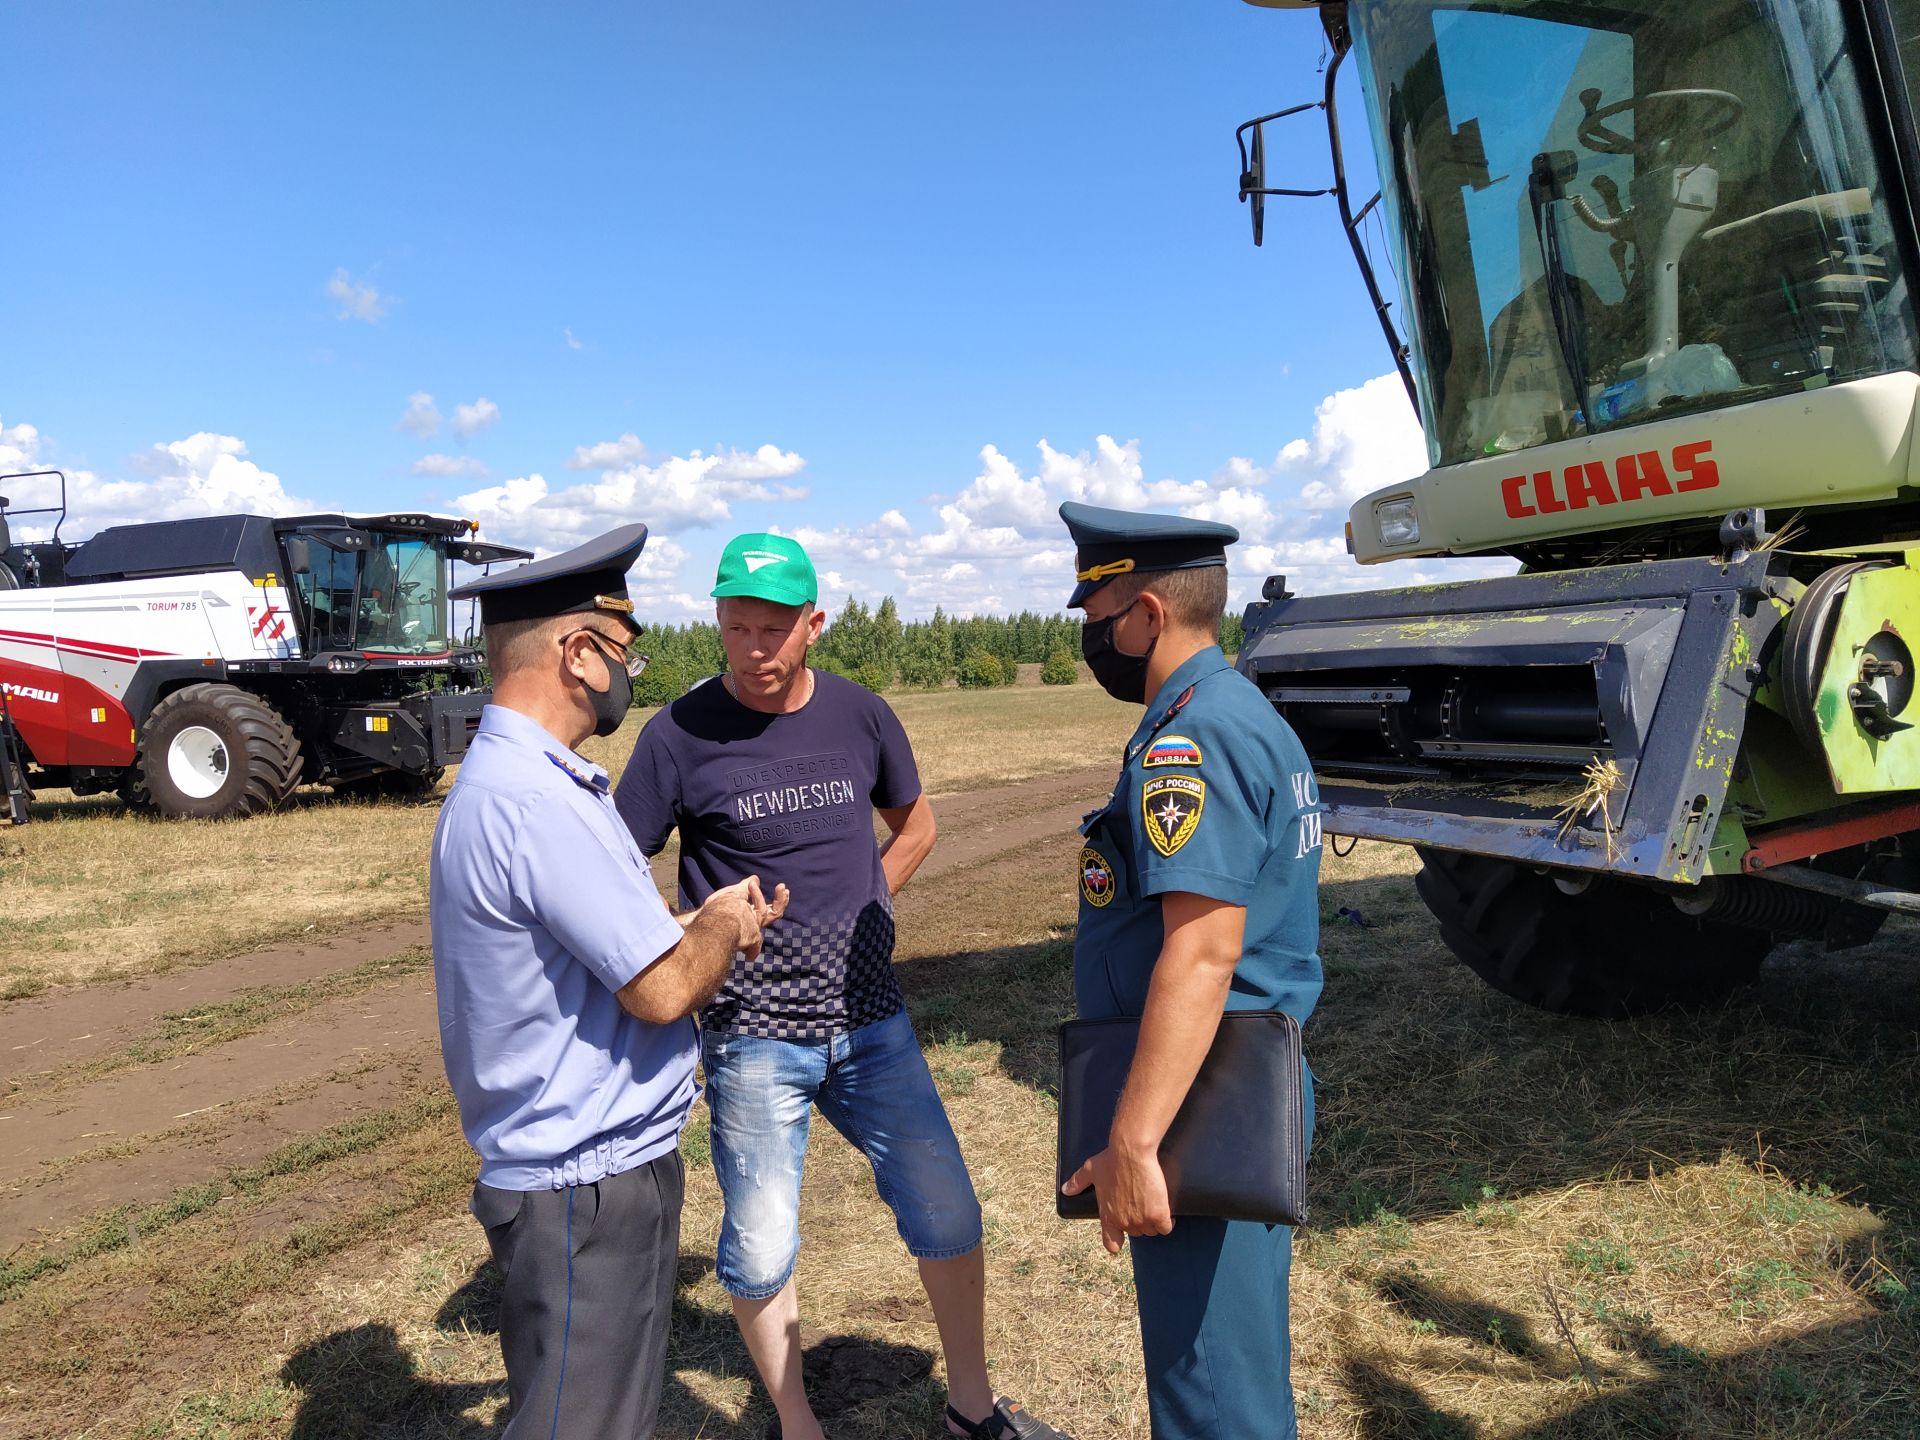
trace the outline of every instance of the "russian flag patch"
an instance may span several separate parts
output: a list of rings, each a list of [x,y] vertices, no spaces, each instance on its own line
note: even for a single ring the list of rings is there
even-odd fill
[[[1197,744],[1188,737],[1177,735],[1157,737],[1150,743],[1142,762],[1143,769],[1173,766],[1199,766],[1202,762],[1202,754]]]

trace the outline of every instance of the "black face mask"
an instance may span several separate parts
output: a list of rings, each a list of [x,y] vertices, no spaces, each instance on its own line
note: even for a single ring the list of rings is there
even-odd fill
[[[1097,682],[1113,697],[1126,703],[1145,703],[1148,665],[1158,637],[1149,643],[1148,651],[1138,657],[1119,651],[1113,643],[1112,634],[1115,625],[1138,603],[1138,599],[1120,611],[1102,620],[1084,622],[1082,632],[1082,653]]]
[[[587,687],[596,720],[594,735],[601,737],[610,736],[618,729],[632,705],[634,697],[633,680],[626,673],[624,659],[611,653],[610,648],[596,640],[595,647],[600,653],[609,673],[609,686],[604,692]]]

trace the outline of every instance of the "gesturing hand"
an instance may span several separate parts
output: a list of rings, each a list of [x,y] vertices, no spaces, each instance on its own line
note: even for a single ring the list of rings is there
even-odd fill
[[[1099,1207],[1102,1242],[1109,1254],[1118,1254],[1126,1236],[1167,1234],[1174,1225],[1164,1176],[1156,1154],[1124,1151],[1111,1146],[1090,1157],[1061,1187],[1065,1195],[1077,1195],[1092,1185]]]
[[[718,904],[732,910],[739,930],[736,946],[749,960],[758,956],[762,945],[764,929],[787,912],[789,889],[783,884],[777,885],[772,900],[767,901],[757,874],[718,890],[709,897],[708,905]]]

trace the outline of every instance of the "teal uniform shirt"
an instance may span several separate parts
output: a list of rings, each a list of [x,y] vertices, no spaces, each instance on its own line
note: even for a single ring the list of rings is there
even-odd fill
[[[1184,661],[1156,694],[1128,745],[1118,784],[1107,805],[1083,824],[1074,978],[1078,1013],[1086,1018],[1140,1017],[1164,938],[1160,896],[1185,891],[1246,908],[1243,951],[1232,982],[1227,1009],[1284,1010],[1304,1023],[1323,987],[1317,950],[1322,811],[1308,759],[1294,733],[1252,682],[1233,670],[1216,646]]]
[[[1243,948],[1226,1002],[1229,1009],[1281,1009],[1304,1022],[1320,995],[1323,973],[1317,950],[1321,810],[1309,763],[1295,735],[1252,682],[1231,669],[1218,648],[1210,647],[1184,662],[1158,691],[1130,742],[1114,796],[1083,825],[1074,982],[1082,1017],[1139,1017],[1164,941],[1160,896],[1187,891],[1246,908]],[[1180,1217],[1170,1233],[1130,1240],[1154,1440],[1293,1440],[1297,1436],[1291,1387],[1288,1306],[1291,1230],[1252,1222]],[[1309,1135],[1314,1107],[1309,1073],[1303,1098]]]

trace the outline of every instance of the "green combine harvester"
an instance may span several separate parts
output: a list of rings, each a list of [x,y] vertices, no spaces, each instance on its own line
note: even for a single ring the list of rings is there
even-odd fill
[[[1417,886],[1455,954],[1501,991],[1551,1011],[1605,1015],[1726,997],[1783,939],[1814,938],[1837,950],[1870,939],[1890,911],[1920,911],[1920,707],[1913,702],[1920,626],[1920,341],[1910,277],[1920,273],[1920,0],[1621,0],[1617,3],[1248,0],[1273,9],[1315,9],[1331,49],[1324,98],[1241,126],[1242,190],[1260,240],[1269,195],[1331,194],[1428,444],[1427,472],[1369,493],[1350,510],[1348,548],[1365,565],[1439,556],[1512,557],[1517,576],[1352,595],[1297,597],[1274,575],[1248,613],[1240,665],[1298,731],[1315,761],[1330,833],[1414,844],[1424,862]],[[1266,161],[1305,111],[1325,116],[1334,178],[1324,192],[1271,184]],[[1349,193],[1336,83],[1356,70],[1381,191],[1369,199]],[[1389,298],[1368,256],[1371,233],[1399,286]]]

